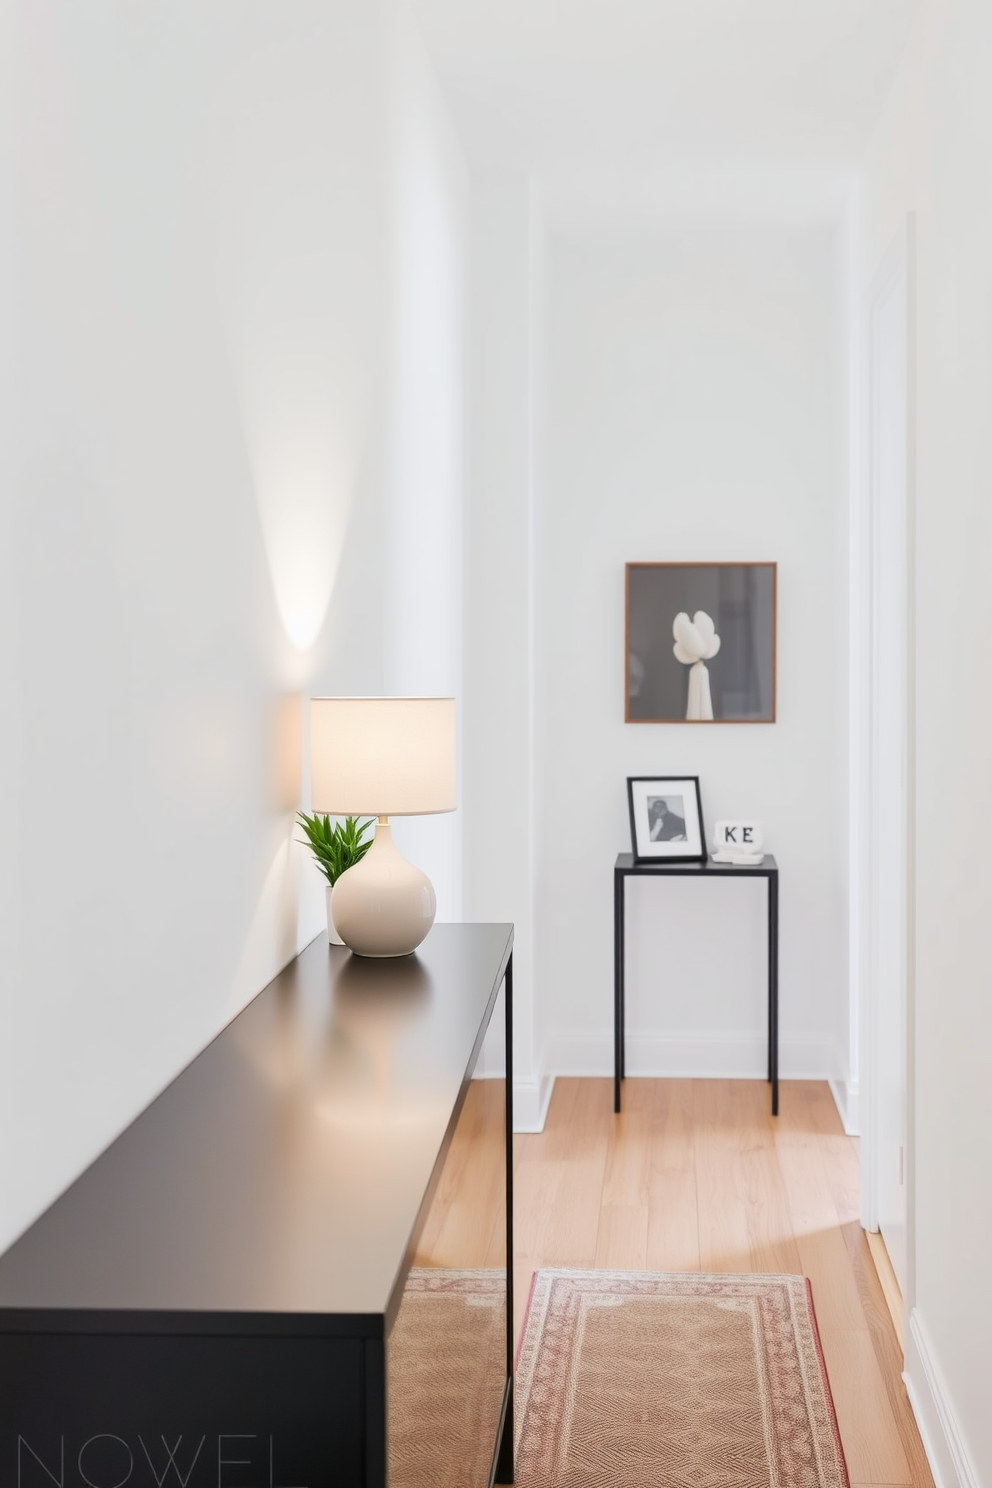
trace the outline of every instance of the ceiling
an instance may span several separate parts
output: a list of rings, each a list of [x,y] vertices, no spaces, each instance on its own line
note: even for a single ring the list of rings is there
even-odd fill
[[[921,0],[411,0],[468,157],[475,166],[526,169],[537,174],[552,218],[590,222],[648,218],[734,216],[806,219],[836,216],[906,42]]]

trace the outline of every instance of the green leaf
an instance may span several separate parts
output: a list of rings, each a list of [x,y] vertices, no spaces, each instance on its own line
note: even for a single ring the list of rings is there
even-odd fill
[[[297,819],[308,840],[296,839],[301,846],[309,846],[319,868],[331,884],[365,855],[374,839],[364,840],[366,835],[374,825],[375,818],[362,819],[354,816],[332,823],[330,816],[309,815],[299,810]]]

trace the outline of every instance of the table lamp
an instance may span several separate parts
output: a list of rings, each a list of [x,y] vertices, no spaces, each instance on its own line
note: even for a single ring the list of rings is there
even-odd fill
[[[312,698],[311,703],[312,811],[331,816],[376,816],[375,837],[366,855],[338,879],[331,894],[331,910],[335,927],[345,944],[357,954],[374,958],[408,955],[422,942],[432,926],[436,910],[436,895],[427,876],[401,856],[393,841],[389,816],[447,812],[455,809],[456,779],[455,703],[453,698]]]

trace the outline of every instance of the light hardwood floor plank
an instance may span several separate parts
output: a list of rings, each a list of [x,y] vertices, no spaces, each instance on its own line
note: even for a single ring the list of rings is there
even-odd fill
[[[844,1224],[842,1229],[876,1357],[905,1453],[911,1468],[913,1484],[932,1488],[933,1479],[909,1403],[902,1377],[903,1351],[897,1339],[890,1314],[869,1249],[866,1235],[857,1221]]]
[[[516,1136],[514,1170],[514,1255],[515,1277],[514,1315],[518,1338],[533,1272],[541,1266],[554,1265],[586,1269],[595,1266],[607,1156],[611,1131],[607,1080],[582,1082],[565,1079],[556,1081],[544,1133],[534,1138]]]
[[[767,1088],[752,1082],[735,1082],[735,1098],[741,1195],[751,1254],[751,1269],[756,1272],[793,1273],[801,1271],[800,1257],[793,1232],[788,1195],[782,1176],[775,1144],[774,1125]]]
[[[614,1204],[603,1205],[596,1248],[595,1267],[601,1269],[646,1270],[649,1212],[646,1205]]]
[[[701,1269],[700,1260],[695,1152],[693,1129],[693,1082],[689,1080],[637,1081],[653,1088],[654,1098],[646,1265],[649,1270],[676,1271]]]
[[[852,1479],[870,1483],[908,1485],[913,1483],[912,1472],[892,1413],[886,1388],[868,1329],[835,1328],[824,1322],[818,1311],[819,1331],[849,1472]]]
[[[471,1268],[505,1263],[504,1146],[498,1130],[505,1098],[502,1085],[498,1081],[480,1080],[470,1082],[415,1256],[415,1264],[420,1264],[430,1254],[434,1264],[456,1268]]]
[[[865,1237],[892,1322],[900,1350],[904,1352],[904,1303],[901,1290],[883,1237],[880,1232],[865,1232]]]
[[[807,1097],[815,1131],[820,1140],[821,1159],[829,1181],[839,1221],[843,1224],[860,1220],[860,1169],[856,1143],[844,1133],[840,1118],[827,1084],[819,1082],[809,1082]]]
[[[751,1249],[742,1198],[735,1119],[735,1101],[732,1086],[735,1082],[695,1081],[693,1088],[693,1122],[696,1174],[697,1211],[699,1232],[700,1266],[704,1272],[741,1272],[750,1270]]]
[[[650,1199],[653,1137],[655,1128],[655,1119],[649,1110],[625,1111],[616,1117],[609,1135],[602,1201],[605,1206],[617,1204],[647,1207]]]

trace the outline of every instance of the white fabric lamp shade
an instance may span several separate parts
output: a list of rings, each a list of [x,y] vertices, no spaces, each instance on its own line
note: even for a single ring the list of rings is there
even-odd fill
[[[456,805],[456,751],[455,702],[453,698],[315,698],[311,700],[311,738],[312,810],[332,815],[414,815],[453,811]]]
[[[382,958],[409,954],[420,944],[432,926],[436,910],[435,892],[426,875],[400,855],[394,844],[388,816],[448,812],[456,807],[456,747],[455,704],[453,698],[316,698],[311,700],[311,748],[312,810],[330,815],[377,816],[375,835],[367,854],[337,879],[330,898],[331,918],[345,945],[359,955]]]

